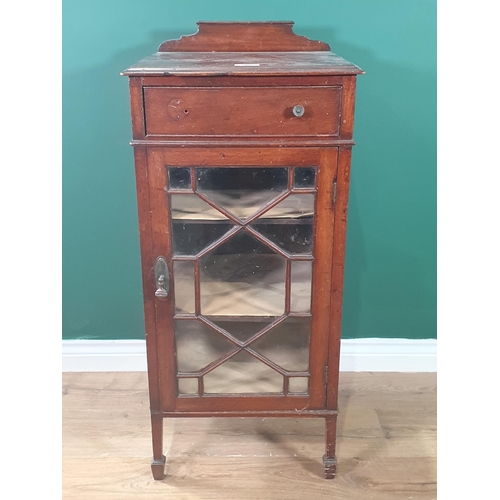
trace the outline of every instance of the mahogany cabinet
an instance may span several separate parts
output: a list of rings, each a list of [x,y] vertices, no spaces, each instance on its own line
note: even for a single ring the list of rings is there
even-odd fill
[[[326,425],[325,477],[334,478],[336,469],[335,445],[344,259],[356,78],[363,71],[330,51],[329,45],[293,34],[291,22],[248,23],[238,22],[199,22],[197,34],[162,43],[157,52],[123,72],[129,79],[139,218],[153,449],[152,473],[155,479],[164,478],[163,419],[170,417],[284,417],[325,418]]]

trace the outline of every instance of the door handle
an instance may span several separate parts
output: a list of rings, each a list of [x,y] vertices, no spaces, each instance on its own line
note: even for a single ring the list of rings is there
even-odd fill
[[[159,256],[156,260],[154,267],[155,283],[156,288],[155,295],[157,297],[164,298],[168,297],[170,280],[170,276],[166,260],[163,256]]]

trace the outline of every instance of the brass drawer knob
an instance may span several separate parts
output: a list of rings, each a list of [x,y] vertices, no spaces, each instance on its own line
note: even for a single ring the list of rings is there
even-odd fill
[[[303,106],[299,105],[295,105],[293,108],[293,112],[294,116],[298,117],[302,117],[304,114],[305,110]]]

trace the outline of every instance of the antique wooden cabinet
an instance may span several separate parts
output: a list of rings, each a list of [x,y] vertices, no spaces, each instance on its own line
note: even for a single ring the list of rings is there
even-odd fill
[[[363,71],[331,52],[329,45],[293,34],[291,22],[247,23],[199,22],[197,34],[162,43],[157,52],[123,72],[129,79],[139,218],[153,447],[152,469],[155,480],[164,478],[163,417],[292,417],[325,418],[326,425],[325,477],[334,478],[336,468],[335,445],[344,256],[356,78]]]

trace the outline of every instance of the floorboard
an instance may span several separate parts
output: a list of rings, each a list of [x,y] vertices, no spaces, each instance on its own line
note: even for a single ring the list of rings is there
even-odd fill
[[[337,454],[339,463],[337,477],[332,481],[323,480],[324,419],[259,419],[223,418],[201,419],[165,419],[164,443],[167,460],[165,481],[157,482],[152,479],[150,470],[151,446],[146,373],[63,373],[63,499],[68,500],[118,500],[167,498],[171,499],[292,500],[354,499],[371,500],[436,500],[436,375],[432,373],[341,373]]]

